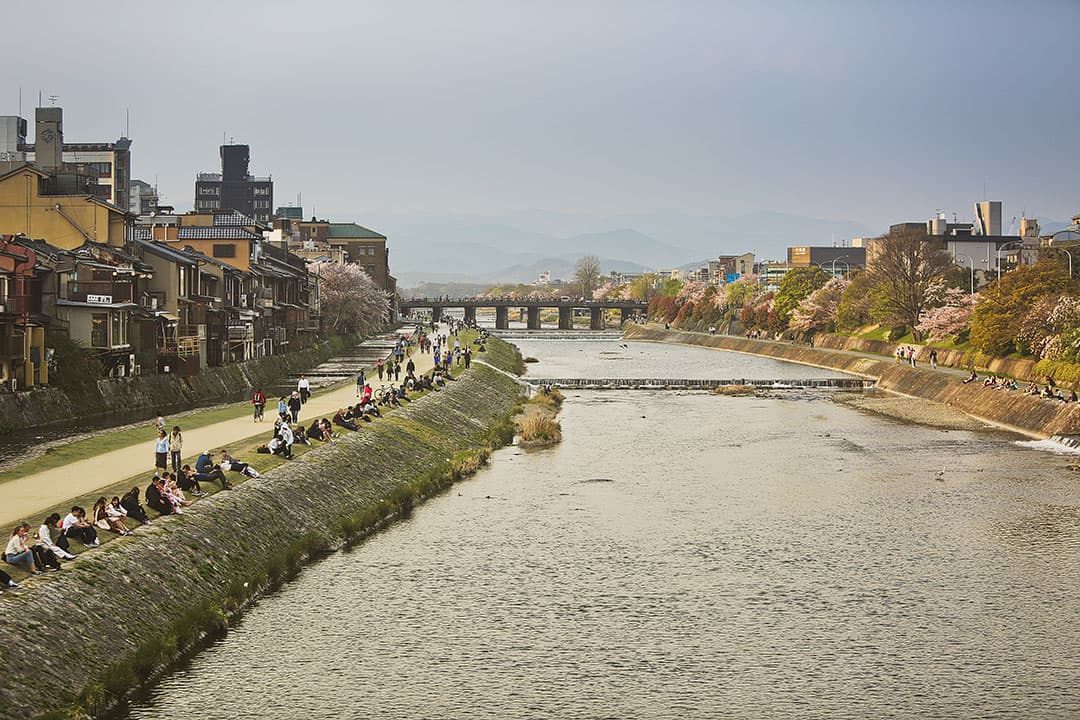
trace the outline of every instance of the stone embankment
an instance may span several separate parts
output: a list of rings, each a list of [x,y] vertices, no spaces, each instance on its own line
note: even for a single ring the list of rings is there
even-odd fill
[[[98,381],[81,391],[44,387],[0,395],[0,432],[10,432],[62,423],[72,423],[117,415],[150,417],[158,410],[167,414],[204,405],[244,399],[252,386],[269,387],[292,375],[313,367],[339,353],[358,338],[350,337],[346,339],[335,338],[310,349],[252,360],[222,367],[207,368],[195,376],[182,377],[172,374],[152,374]]]
[[[762,356],[845,372],[875,380],[878,388],[904,395],[943,403],[986,422],[1038,438],[1080,435],[1080,404],[1048,400],[1013,392],[984,389],[981,383],[963,384],[956,373],[936,371],[928,367],[915,368],[889,360],[872,358],[843,351],[768,341],[629,325],[625,335],[628,339],[675,343],[708,347]]]
[[[87,552],[60,572],[36,578],[20,593],[6,593],[0,600],[0,718],[70,717],[74,707],[96,712],[174,659],[208,631],[224,627],[255,593],[296,571],[304,560],[355,538],[479,467],[493,447],[509,442],[521,388],[512,376],[478,364],[439,392],[425,396],[383,418],[238,487],[198,502],[186,515],[166,517],[98,551]],[[512,346],[492,339],[485,359],[494,366],[516,372],[521,360]]]

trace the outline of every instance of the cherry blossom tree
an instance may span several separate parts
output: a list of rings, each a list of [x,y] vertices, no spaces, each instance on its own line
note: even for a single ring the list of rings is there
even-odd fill
[[[386,293],[380,289],[360,265],[320,262],[309,265],[309,270],[318,277],[321,315],[324,330],[330,333],[353,332],[363,334],[369,334],[381,328],[389,319],[389,299]]]
[[[969,328],[973,311],[980,294],[970,294],[961,288],[947,288],[935,285],[928,293],[940,305],[925,312],[917,327],[918,332],[931,339],[938,339],[958,334]]]
[[[806,331],[813,330],[826,330],[835,326],[837,315],[837,310],[844,292],[851,282],[844,278],[833,278],[821,287],[814,291],[800,302],[793,312],[790,324],[791,329]]]

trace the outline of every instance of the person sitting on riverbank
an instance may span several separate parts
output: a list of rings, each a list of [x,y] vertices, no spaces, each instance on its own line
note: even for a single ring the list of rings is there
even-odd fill
[[[127,492],[121,499],[121,505],[127,513],[127,517],[131,518],[144,525],[152,525],[152,522],[139,500],[140,490],[137,486]]]
[[[167,499],[171,503],[174,514],[184,514],[183,508],[191,505],[192,501],[187,499],[183,492],[176,484],[174,475],[169,472],[162,473],[163,487],[163,491]]]
[[[7,589],[16,590],[20,590],[21,586],[14,582],[10,575],[0,569],[0,595]]]
[[[223,490],[229,490],[231,487],[223,470],[219,467],[214,467],[210,473],[200,473],[190,467],[191,466],[186,464],[182,467],[181,472],[178,476],[178,484],[183,489],[191,489],[193,486],[197,492],[204,496],[207,494],[201,490],[201,482],[217,481]]]
[[[332,430],[332,424],[328,418],[323,418],[319,421],[319,425],[325,440],[329,441],[339,436]]]
[[[354,423],[350,419],[346,418],[344,409],[339,409],[333,417],[333,424],[340,426],[352,431],[356,431],[360,428]]]
[[[226,449],[222,449],[220,455],[220,462],[218,467],[223,471],[229,471],[238,472],[246,477],[254,479],[261,477],[260,473],[247,463],[236,459],[229,454]]]
[[[325,442],[328,440],[323,435],[320,419],[314,419],[305,432],[309,439]]]
[[[38,530],[37,543],[50,550],[58,557],[65,560],[70,560],[76,557],[68,551],[70,546],[67,539],[59,528],[60,515],[55,512],[44,518]]]
[[[997,379],[994,375],[990,375],[985,378],[983,384],[983,388],[987,387],[996,388],[998,383]]]
[[[268,453],[272,455],[282,455],[286,460],[290,460],[293,458],[291,450],[281,437],[280,435],[275,435],[265,446]]]
[[[14,528],[3,556],[4,561],[12,565],[25,567],[27,571],[34,575],[41,574],[35,562],[33,554],[26,542],[26,532],[21,524]]]
[[[963,381],[962,380],[962,384],[968,384],[972,382],[978,381],[978,377],[976,371],[973,369],[971,369],[968,378]]]
[[[304,426],[301,424],[296,427],[294,431],[294,442],[309,446],[313,445],[309,439]]]
[[[122,514],[119,519],[115,519],[107,512],[107,504],[106,497],[102,496],[97,499],[92,509],[92,519],[95,526],[101,529],[106,530],[122,535],[131,535],[132,533],[127,529],[122,520]]]
[[[1025,395],[1039,395],[1039,389],[1036,383],[1032,382],[1027,386],[1024,392]]]
[[[181,490],[192,493],[198,497],[203,497],[207,494],[201,489],[201,480],[204,479],[210,480],[209,476],[205,474],[200,478],[198,473],[194,472],[188,464],[184,464],[176,476],[176,481],[177,485]],[[220,474],[220,470],[213,471]]]
[[[80,541],[87,547],[96,547],[99,543],[97,533],[92,524],[86,521],[84,509],[79,506],[73,506],[69,514],[65,516],[61,524],[62,530],[66,536]]]
[[[60,558],[49,548],[40,543],[36,542],[28,547],[31,552],[35,563],[40,570],[54,570],[59,571],[61,568]],[[24,537],[29,538],[31,531],[31,525],[25,521],[20,524]]]
[[[168,515],[173,513],[173,506],[165,492],[162,479],[160,475],[155,475],[146,489],[145,494],[146,504],[153,510],[157,512],[161,515]]]

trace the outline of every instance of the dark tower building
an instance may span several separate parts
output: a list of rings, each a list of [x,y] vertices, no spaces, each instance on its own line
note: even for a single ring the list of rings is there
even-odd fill
[[[212,212],[223,210],[235,210],[263,223],[271,222],[273,203],[273,183],[271,177],[256,177],[249,174],[250,149],[248,145],[224,145],[220,147],[221,173],[199,173],[195,185],[195,211]]]

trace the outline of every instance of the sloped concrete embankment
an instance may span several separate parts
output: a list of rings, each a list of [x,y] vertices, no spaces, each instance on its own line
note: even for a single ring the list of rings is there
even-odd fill
[[[660,329],[631,325],[626,328],[627,339],[675,343],[708,347],[762,356],[846,372],[876,380],[879,388],[905,395],[944,403],[982,420],[1039,438],[1080,435],[1080,404],[1041,399],[1016,392],[997,391],[983,388],[981,383],[963,384],[956,374],[937,371],[927,368],[914,368],[888,360],[879,360],[838,351],[759,340]]]
[[[937,348],[939,365],[962,369],[976,369],[1030,381],[1042,381],[1036,369],[1037,361],[1030,359],[999,357],[991,357],[975,351]],[[820,348],[853,351],[894,357],[898,346],[913,347],[916,351],[918,361],[928,363],[930,348],[922,345],[907,343],[896,343],[828,333],[820,333],[814,336],[814,346]]]
[[[269,387],[289,376],[318,365],[359,340],[355,337],[337,338],[306,350],[247,361],[232,365],[205,369],[197,375],[186,377],[169,374],[156,374],[101,380],[82,391],[45,387],[14,393],[0,393],[0,432],[20,431],[64,422],[69,423],[122,414],[140,414],[148,418],[157,410],[170,413],[203,405],[244,399],[251,388],[257,386]]]
[[[42,576],[18,596],[9,593],[0,598],[0,718],[66,717],[72,706],[99,710],[118,694],[152,673],[209,628],[224,626],[252,594],[299,566],[304,560],[365,531],[475,469],[493,447],[512,438],[511,417],[521,390],[513,378],[490,368],[478,366],[447,387],[261,477],[197,503],[186,515],[160,519],[153,527],[139,529],[136,538],[113,542],[101,551],[86,553],[60,573]],[[496,340],[489,345],[488,362],[513,370],[517,350]]]

